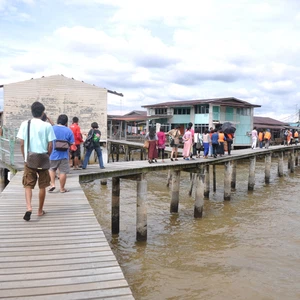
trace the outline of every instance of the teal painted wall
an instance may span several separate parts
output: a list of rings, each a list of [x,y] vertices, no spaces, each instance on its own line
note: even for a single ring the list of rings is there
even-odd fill
[[[172,122],[172,123],[179,124],[186,124],[190,122],[191,122],[191,118],[190,115],[173,115]]]
[[[247,145],[250,144],[250,137],[245,134],[250,131],[251,131],[250,124],[251,126],[251,118],[250,116],[236,115],[237,122],[235,136],[235,144],[243,145]]]

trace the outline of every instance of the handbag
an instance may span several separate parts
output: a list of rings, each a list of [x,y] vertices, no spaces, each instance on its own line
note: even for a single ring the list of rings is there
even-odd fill
[[[144,148],[148,149],[149,147],[149,140],[145,140],[143,147]]]
[[[171,138],[170,145],[172,147],[174,147],[175,143],[174,138]]]
[[[55,150],[60,151],[67,151],[69,149],[70,145],[68,141],[64,140],[56,140],[55,143]]]
[[[77,150],[77,146],[74,144],[73,143],[70,147],[71,152],[72,151],[76,151]]]
[[[37,153],[29,151],[30,147],[30,124],[31,120],[29,120],[28,123],[28,136],[27,155],[27,159],[26,164],[29,168],[42,170],[46,170],[50,168],[50,162],[48,153]]]

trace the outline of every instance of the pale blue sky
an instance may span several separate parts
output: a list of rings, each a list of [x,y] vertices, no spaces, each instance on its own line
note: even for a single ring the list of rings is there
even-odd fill
[[[141,105],[180,99],[184,100],[231,96],[263,106],[255,110],[255,114],[268,116],[285,121],[288,116],[295,116],[300,107],[300,59],[300,0],[227,0],[196,1],[192,0],[179,1],[155,0],[150,1],[126,0],[0,0],[0,85],[45,76],[60,74],[123,93],[125,98],[109,96],[109,113],[115,114],[128,112],[135,109],[141,109]],[[0,89],[0,102],[3,95]]]

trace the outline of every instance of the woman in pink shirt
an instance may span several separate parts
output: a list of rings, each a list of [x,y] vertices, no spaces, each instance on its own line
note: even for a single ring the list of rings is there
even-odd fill
[[[157,133],[158,141],[158,157],[160,157],[160,154],[161,152],[162,162],[164,162],[164,153],[166,142],[166,138],[163,128],[161,127],[159,132]]]

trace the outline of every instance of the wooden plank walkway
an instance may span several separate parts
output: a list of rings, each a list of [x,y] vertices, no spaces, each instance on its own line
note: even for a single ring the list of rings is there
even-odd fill
[[[47,213],[42,217],[36,216],[38,203],[38,188],[33,191],[33,212],[31,220],[27,222],[22,219],[26,209],[24,194],[24,190],[21,184],[22,172],[18,172],[0,196],[0,299],[44,300],[93,299],[134,299],[128,284],[99,224],[78,182],[78,176],[68,177],[67,186],[71,191],[67,193],[47,193],[44,209]]]

